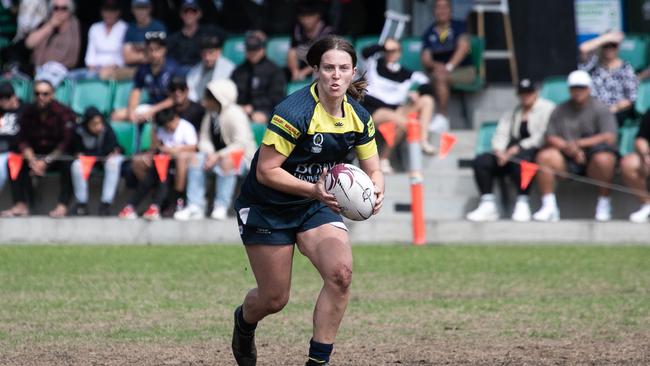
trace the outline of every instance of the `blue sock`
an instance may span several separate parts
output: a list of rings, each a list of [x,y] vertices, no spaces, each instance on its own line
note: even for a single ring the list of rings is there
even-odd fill
[[[330,356],[332,352],[333,348],[333,344],[325,344],[317,342],[312,339],[310,340],[309,357],[309,361],[313,364],[323,364],[329,362]]]

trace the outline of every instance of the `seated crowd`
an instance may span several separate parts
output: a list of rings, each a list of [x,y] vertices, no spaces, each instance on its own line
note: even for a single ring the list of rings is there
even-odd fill
[[[276,65],[266,54],[267,36],[261,31],[247,31],[243,44],[245,56],[238,66],[222,54],[228,32],[214,24],[201,24],[202,10],[196,0],[182,0],[180,7],[181,30],[168,35],[165,24],[153,18],[151,0],[131,0],[134,21],[128,24],[121,19],[121,8],[117,0],[104,0],[100,6],[102,20],[89,28],[84,68],[75,68],[81,47],[73,0],[51,0],[49,12],[21,36],[34,64],[33,103],[21,102],[10,82],[0,82],[0,190],[9,178],[8,157],[10,152],[20,153],[25,160],[19,173],[10,183],[13,206],[1,213],[5,217],[29,215],[34,198],[34,179],[56,171],[60,181],[58,202],[49,213],[52,217],[98,213],[105,216],[118,212],[112,205],[122,176],[133,191],[126,206],[118,209],[121,219],[137,218],[138,206],[151,193],[153,197],[142,217],[153,219],[168,215],[180,220],[201,219],[211,205],[211,218],[224,219],[233,199],[237,178],[246,173],[256,145],[251,128],[268,122],[274,106],[284,98],[288,82],[310,81],[312,71],[303,59],[309,46],[321,37],[336,32],[323,19],[317,1],[301,1],[297,7],[297,18],[286,57],[286,68]],[[618,56],[618,47],[623,39],[622,33],[610,32],[580,45],[580,68],[569,76],[570,99],[558,105],[539,97],[537,83],[523,78],[517,88],[519,102],[499,120],[490,152],[477,156],[474,162],[475,179],[481,195],[479,206],[466,216],[471,221],[492,221],[500,216],[492,185],[495,177],[508,176],[519,186],[520,161],[537,162],[542,168],[536,176],[543,204],[533,215],[528,200],[530,187],[520,188],[511,218],[517,221],[559,221],[560,215],[555,195],[556,172],[582,175],[610,184],[619,161],[624,182],[638,192],[642,207],[630,216],[630,221],[646,222],[650,216],[650,199],[645,186],[650,170],[649,146],[650,116],[645,115],[635,146],[635,153],[621,157],[616,146],[617,128],[633,117],[638,81],[633,68]],[[415,119],[423,131],[420,145],[424,154],[436,154],[431,135],[449,129],[447,107],[452,84],[473,81],[478,71],[470,62],[470,42],[465,23],[451,19],[450,0],[435,0],[433,8],[433,24],[422,34],[421,70],[409,70],[401,65],[402,51],[400,41],[390,38],[359,50],[369,84],[364,104],[377,124],[394,123],[396,140],[403,139],[409,119]],[[64,80],[89,80],[129,80],[133,82],[125,107],[103,112],[90,105],[80,117],[54,97]],[[104,174],[99,210],[88,209],[88,186],[80,159],[80,155],[98,157],[93,171]],[[127,121],[135,126],[135,153],[131,156],[119,144],[111,122]],[[611,218],[610,190],[601,186],[594,218],[604,222]],[[170,157],[170,180],[164,179],[154,163],[155,155],[163,153]],[[386,141],[380,152],[383,172],[393,172],[389,159],[394,147]],[[215,174],[215,192],[212,204],[206,205],[206,173]],[[230,157],[233,151],[243,151],[242,163],[236,167]],[[6,78],[25,78],[20,70],[12,69]],[[142,139],[150,131],[150,142]]]

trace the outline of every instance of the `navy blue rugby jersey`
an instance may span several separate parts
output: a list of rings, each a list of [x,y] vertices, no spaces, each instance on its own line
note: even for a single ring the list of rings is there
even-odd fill
[[[317,182],[325,166],[329,169],[344,160],[350,150],[354,148],[358,158],[363,161],[377,154],[377,146],[374,138],[375,126],[369,113],[353,98],[345,96],[343,106],[343,117],[337,118],[328,114],[320,103],[316,91],[316,82],[287,97],[275,107],[272,117],[267,127],[262,143],[272,147],[287,158],[281,167],[298,179],[313,183]],[[259,149],[253,158],[250,171],[241,189],[241,198],[251,204],[287,206],[309,204],[312,199],[281,192],[258,182],[256,176],[257,165]]]

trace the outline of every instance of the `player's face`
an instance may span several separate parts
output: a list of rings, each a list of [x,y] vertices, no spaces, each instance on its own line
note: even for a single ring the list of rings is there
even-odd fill
[[[341,50],[333,49],[326,52],[322,55],[320,65],[316,71],[322,90],[331,97],[337,98],[344,96],[356,73],[356,69],[353,65],[352,58],[347,52]]]

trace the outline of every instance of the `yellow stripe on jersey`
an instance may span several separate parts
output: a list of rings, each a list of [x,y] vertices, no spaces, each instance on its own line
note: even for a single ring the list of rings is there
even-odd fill
[[[262,143],[268,146],[274,146],[276,151],[287,157],[289,156],[295,147],[295,144],[291,143],[281,136],[275,132],[269,129],[267,129],[263,138]]]
[[[357,156],[359,160],[365,160],[376,155],[377,155],[377,146],[374,138],[372,140],[365,144],[356,146],[355,149]]]
[[[277,115],[274,115],[271,120],[271,124],[272,124],[279,128],[290,136],[294,138],[294,139],[298,139],[301,135],[300,131],[283,118]]]
[[[345,117],[341,118],[334,117],[325,111],[324,107],[320,103],[316,105],[307,133],[309,134],[322,133],[329,133],[340,134],[350,132],[363,133],[365,125],[355,112],[351,104],[344,102],[344,111]]]
[[[370,118],[368,124],[368,131],[367,133],[368,137],[374,137],[375,133],[375,126],[374,122],[372,118]]]

